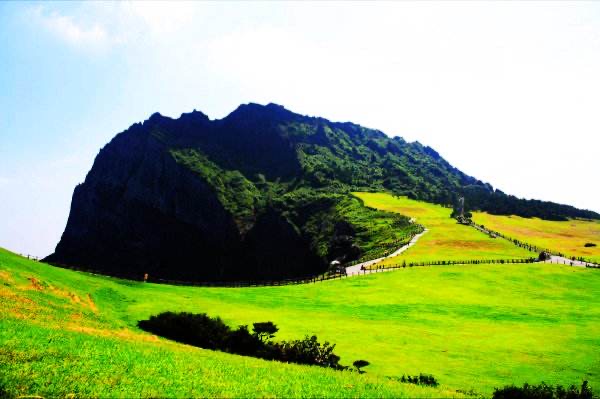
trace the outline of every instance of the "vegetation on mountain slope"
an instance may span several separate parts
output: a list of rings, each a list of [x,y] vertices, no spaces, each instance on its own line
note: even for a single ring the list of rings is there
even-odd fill
[[[492,214],[503,215],[516,215],[527,218],[535,217],[555,221],[565,221],[571,218],[600,219],[600,215],[596,212],[588,210],[581,210],[569,205],[558,204],[546,201],[520,199],[514,196],[506,194],[499,190],[492,192],[488,191],[476,186],[467,186],[461,191],[465,198],[465,202],[468,208],[474,211],[484,211]]]

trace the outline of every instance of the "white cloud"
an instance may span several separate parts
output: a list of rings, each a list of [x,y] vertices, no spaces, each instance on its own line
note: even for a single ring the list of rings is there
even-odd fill
[[[157,41],[169,38],[191,24],[197,14],[198,6],[192,2],[168,2],[160,1],[152,2],[136,1],[114,3],[96,2],[84,3],[76,8],[59,9],[50,5],[34,6],[27,9],[26,16],[29,21],[40,27],[66,43],[82,50],[90,51],[105,50],[116,45],[137,44],[140,40],[148,38],[153,41]]]
[[[134,1],[119,3],[117,11],[128,24],[136,20],[145,28],[152,33],[159,34],[173,33],[191,22],[197,9],[196,5],[192,2],[153,1],[151,2]]]
[[[89,25],[85,25],[79,21],[77,21],[71,16],[63,15],[56,11],[48,11],[43,7],[35,7],[29,10],[29,15],[34,22],[40,25],[48,31],[66,42],[77,47],[90,49],[90,46],[95,49],[105,47],[109,41],[109,37],[104,27],[98,23],[93,23]]]

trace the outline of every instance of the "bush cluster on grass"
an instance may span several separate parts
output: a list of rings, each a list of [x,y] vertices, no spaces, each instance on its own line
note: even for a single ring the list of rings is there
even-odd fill
[[[370,363],[368,361],[364,360],[355,360],[357,361],[353,362],[353,366],[356,368],[358,372],[362,374],[365,372],[361,370],[362,368],[368,366]]]
[[[149,320],[143,320],[138,322],[138,326],[142,329],[175,341],[208,349],[220,349],[226,347],[226,339],[231,333],[230,328],[218,317],[213,319],[204,314],[179,313],[165,312],[155,316],[151,316]]]
[[[275,342],[271,341],[278,329],[272,322],[266,322],[254,323],[252,332],[249,331],[248,326],[242,325],[233,330],[218,317],[212,318],[205,314],[165,312],[138,322],[138,326],[144,330],[175,341],[207,349],[218,350],[230,353],[286,362],[319,366],[343,370],[349,368],[339,364],[340,357],[334,353],[335,345],[328,342],[320,344],[316,336],[307,336],[303,339],[289,341]],[[365,360],[366,364],[360,363],[362,368],[369,364]]]
[[[294,363],[302,364],[315,365],[337,369],[346,369],[348,368],[339,364],[340,357],[333,353],[335,346],[327,342],[323,344],[319,343],[315,335],[300,340],[284,341],[281,343],[270,343],[273,356],[271,360],[277,360]]]
[[[420,373],[418,376],[403,375],[400,379],[401,382],[406,383],[410,383],[418,385],[422,385],[431,386],[435,387],[439,385],[438,381],[436,379],[433,375]]]
[[[500,389],[496,388],[493,394],[493,399],[593,399],[593,393],[586,380],[583,382],[580,390],[574,384],[565,389],[562,385],[557,385],[554,387],[543,382],[539,385],[530,385],[526,383],[521,388],[513,385],[504,387]]]

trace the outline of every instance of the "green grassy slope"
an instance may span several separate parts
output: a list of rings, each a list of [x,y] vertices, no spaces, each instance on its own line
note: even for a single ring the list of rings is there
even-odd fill
[[[254,295],[251,290],[243,292],[244,298],[235,295],[229,300],[224,299],[239,290],[201,290],[139,283],[59,269],[27,260],[0,249],[0,386],[0,396],[37,395],[48,397],[62,397],[73,394],[77,397],[275,397],[461,397],[457,393],[445,388],[436,389],[400,383],[375,374],[359,375],[355,373],[266,361],[205,350],[175,343],[144,333],[135,327],[136,321],[162,309],[186,309],[214,314],[225,313],[225,308],[244,310],[239,301],[247,301]],[[228,314],[229,322],[241,322],[243,313]],[[294,333],[294,337],[312,328],[308,327]],[[259,319],[268,315],[253,313]]]
[[[405,197],[397,197],[384,193],[353,193],[358,197],[362,199],[367,206],[386,211],[395,212],[415,218],[417,222],[425,226],[429,231],[419,239],[417,244],[398,256],[385,260],[382,265],[415,262],[422,262],[448,260],[502,259],[514,259],[529,258],[537,255],[502,239],[492,239],[487,235],[471,227],[459,224],[449,216],[453,210],[438,205],[412,200]]]
[[[595,270],[543,264],[415,268],[309,285],[237,289],[180,287],[138,283],[58,269],[26,260],[5,251],[0,252],[0,362],[9,365],[0,377],[0,387],[21,393],[60,394],[75,392],[90,395],[113,393],[123,396],[206,395],[229,396],[446,396],[457,390],[473,389],[488,396],[494,387],[510,383],[540,382],[572,384],[588,378],[593,388],[600,386],[600,274]],[[270,320],[280,326],[279,340],[313,334],[336,344],[343,365],[358,359],[371,361],[365,376],[258,360],[201,350],[157,339],[135,328],[136,321],[165,310],[203,312],[220,316],[231,325]],[[384,377],[420,372],[433,373],[443,385],[441,391],[392,382]]]
[[[473,212],[473,221],[506,235],[534,245],[563,253],[569,256],[583,257],[600,263],[600,221],[575,220],[563,221],[549,221],[536,218],[524,218],[517,216],[510,216],[492,215],[480,212]],[[585,243],[595,243],[596,247],[585,247]]]

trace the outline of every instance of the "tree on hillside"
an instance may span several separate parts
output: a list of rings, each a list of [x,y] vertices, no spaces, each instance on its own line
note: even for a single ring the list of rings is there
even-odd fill
[[[357,369],[359,373],[366,373],[360,369],[371,364],[369,362],[365,360],[356,360],[353,364],[353,366]]]
[[[269,321],[267,322],[263,322],[253,323],[253,334],[263,342],[270,339],[274,338],[275,334],[279,330],[273,322]]]

